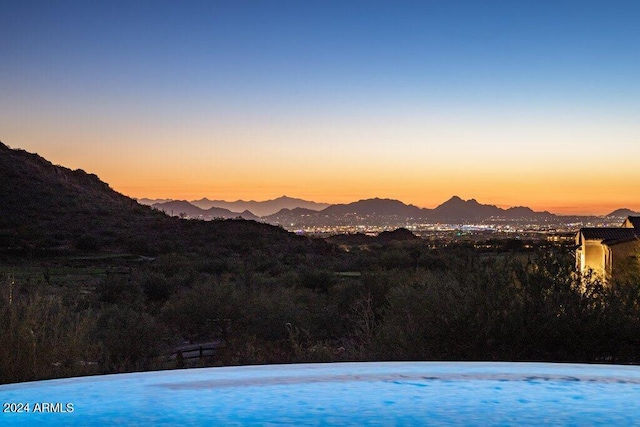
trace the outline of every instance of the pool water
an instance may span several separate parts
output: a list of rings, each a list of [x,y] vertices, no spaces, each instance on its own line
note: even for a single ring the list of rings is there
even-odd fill
[[[111,424],[134,425],[400,425],[628,425],[640,423],[640,367],[630,366],[528,363],[435,362],[344,363],[252,366],[192,369],[86,377],[15,384],[0,386],[0,394],[4,411],[0,416],[1,425],[92,425]],[[29,403],[29,412],[15,412],[19,406]]]

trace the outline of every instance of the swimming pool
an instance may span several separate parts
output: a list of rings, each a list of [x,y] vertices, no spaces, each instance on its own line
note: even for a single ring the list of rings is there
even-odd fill
[[[0,386],[4,412],[0,416],[0,423],[15,425],[43,423],[47,425],[89,425],[112,424],[139,425],[449,425],[628,425],[640,423],[640,367],[630,366],[530,363],[436,362],[378,362],[251,366],[192,369],[86,377],[13,384]],[[17,412],[19,404],[29,404],[29,412]]]

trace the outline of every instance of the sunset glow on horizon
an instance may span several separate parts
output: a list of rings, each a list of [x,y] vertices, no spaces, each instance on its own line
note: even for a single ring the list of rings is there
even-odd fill
[[[433,208],[455,195],[502,207],[526,206],[559,214],[606,214],[620,207],[640,211],[640,119],[639,2],[615,2],[597,6],[575,1],[545,2],[335,2],[148,2],[63,3],[28,1],[0,5],[0,57],[0,142],[36,153],[57,164],[94,173],[118,192],[137,198],[268,200],[284,195],[327,203],[346,203],[373,197],[397,199],[420,207]]]

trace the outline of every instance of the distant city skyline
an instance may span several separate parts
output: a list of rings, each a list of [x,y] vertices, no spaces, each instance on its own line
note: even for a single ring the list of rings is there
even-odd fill
[[[639,177],[640,139],[640,25],[640,3],[621,0],[599,4],[570,1],[538,2],[489,1],[395,2],[366,1],[280,2],[159,1],[151,2],[71,2],[21,1],[0,4],[0,142],[37,153],[57,164],[94,173],[118,191],[134,198],[268,200],[284,195],[330,204],[377,197],[394,199],[431,209],[454,195],[501,207],[524,206],[560,214],[605,214],[622,207],[640,211]]]

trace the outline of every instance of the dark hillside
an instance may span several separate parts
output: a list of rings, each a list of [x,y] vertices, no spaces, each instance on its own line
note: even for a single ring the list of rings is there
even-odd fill
[[[70,250],[116,252],[132,252],[142,254],[156,254],[166,252],[187,250],[194,251],[239,253],[281,244],[306,247],[310,244],[306,239],[287,232],[280,228],[251,221],[188,221],[172,218],[113,190],[95,175],[54,165],[36,154],[10,148],[0,142],[0,250]]]
[[[0,142],[0,248],[48,248],[67,249],[77,246],[95,247],[102,244],[113,247],[116,243],[119,234],[125,234],[140,220],[162,220],[161,215],[139,205],[135,201],[112,190],[96,176],[80,170],[75,171],[54,165],[37,155],[21,150],[12,150]]]

